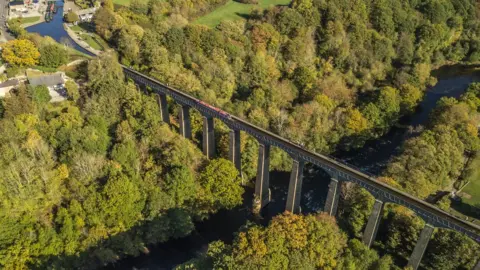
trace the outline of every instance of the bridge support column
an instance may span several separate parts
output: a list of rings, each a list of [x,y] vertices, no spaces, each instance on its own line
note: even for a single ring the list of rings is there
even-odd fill
[[[261,209],[268,204],[270,199],[269,184],[269,177],[270,145],[261,143],[260,142],[259,147],[257,173],[255,186],[254,205],[254,212],[260,212]]]
[[[189,112],[189,108],[191,108],[187,105],[181,105],[181,107],[179,111],[179,117],[180,133],[184,138],[190,139],[192,138],[191,127],[190,117]]]
[[[293,213],[300,213],[301,189],[302,188],[303,176],[304,160],[293,160],[293,164],[291,173],[290,178],[288,193],[286,207],[286,211],[289,211]]]
[[[408,266],[412,267],[414,270],[418,269],[419,266],[425,251],[427,247],[432,235],[434,231],[434,227],[431,225],[427,223],[424,227],[418,239],[412,254],[408,262]]]
[[[376,198],[373,208],[363,235],[363,242],[366,246],[370,247],[372,245],[375,240],[378,229],[380,222],[381,216],[383,211],[384,203]]]
[[[212,117],[208,116],[204,116],[203,119],[203,138],[202,142],[203,146],[203,152],[204,154],[208,159],[213,158],[215,151],[214,128],[214,120]]]
[[[167,102],[167,98],[165,94],[158,94],[157,97],[158,103],[160,110],[162,121],[168,124],[170,124],[168,108]]]
[[[241,175],[241,161],[240,134],[240,130],[231,129],[229,133],[229,160],[234,164],[240,175]]]
[[[329,215],[334,216],[336,215],[341,189],[341,182],[335,178],[331,178],[331,183],[330,181],[328,193],[325,205],[324,211],[328,213]]]

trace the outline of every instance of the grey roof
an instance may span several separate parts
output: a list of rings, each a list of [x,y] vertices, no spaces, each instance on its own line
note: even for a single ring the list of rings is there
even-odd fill
[[[96,7],[92,7],[94,8],[90,8],[81,10],[79,10],[75,13],[80,16],[82,15],[93,14],[96,12],[97,8]]]
[[[54,73],[56,74],[52,74],[40,76],[36,77],[28,78],[30,85],[35,86],[41,85],[50,86],[54,86],[60,84],[64,84],[65,82],[64,78],[62,77],[61,73]]]
[[[18,85],[19,81],[16,79],[10,79],[12,80],[8,80],[0,84],[0,88],[11,87],[9,86],[14,86]]]

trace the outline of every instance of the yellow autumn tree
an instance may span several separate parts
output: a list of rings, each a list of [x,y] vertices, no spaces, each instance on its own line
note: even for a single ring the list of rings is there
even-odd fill
[[[357,134],[363,131],[368,128],[368,121],[357,108],[350,108],[346,111],[345,120],[345,126],[347,130],[347,134]]]
[[[31,66],[37,64],[40,54],[34,43],[28,40],[22,39],[17,40],[13,40],[9,41],[2,46],[2,56],[3,60],[14,66]]]

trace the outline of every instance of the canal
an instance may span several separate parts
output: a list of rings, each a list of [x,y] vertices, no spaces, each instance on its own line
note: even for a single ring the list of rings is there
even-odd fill
[[[63,2],[57,0],[57,12],[54,16],[52,21],[48,22],[45,22],[31,26],[26,28],[27,31],[33,33],[37,33],[43,36],[49,36],[59,43],[68,45],[69,46],[80,52],[90,56],[94,56],[92,54],[80,46],[72,39],[70,37],[65,30],[63,26]]]
[[[270,181],[272,200],[263,212],[264,220],[259,220],[251,214],[250,207],[253,193],[253,189],[246,189],[243,206],[227,211],[222,211],[213,215],[207,220],[196,224],[196,228],[192,234],[184,238],[170,241],[150,247],[150,253],[136,257],[128,257],[114,264],[108,265],[106,269],[130,270],[135,269],[170,269],[193,258],[200,253],[206,251],[209,242],[220,240],[231,243],[235,232],[249,220],[265,224],[271,217],[284,211],[289,181],[289,172],[281,172],[275,171],[270,173]],[[422,101],[414,114],[401,119],[398,127],[393,128],[381,138],[367,142],[363,148],[352,151],[335,153],[336,157],[363,170],[373,174],[380,174],[391,157],[399,153],[402,144],[409,135],[408,126],[416,127],[427,124],[431,112],[442,97],[452,97],[459,98],[471,82],[480,82],[480,72],[473,69],[457,66],[446,66],[432,72],[438,81],[436,85],[427,90]],[[306,166],[303,181],[301,207],[303,213],[317,212],[323,209],[328,189],[329,177],[324,171],[313,166]]]

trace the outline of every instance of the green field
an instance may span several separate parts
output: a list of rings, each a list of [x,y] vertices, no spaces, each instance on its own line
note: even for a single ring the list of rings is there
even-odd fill
[[[114,5],[123,6],[129,6],[131,1],[132,0],[113,0]]]
[[[37,17],[29,17],[21,18],[21,24],[27,24],[34,23],[40,20],[40,16],[35,16]]]
[[[466,179],[469,183],[462,191],[462,193],[466,193],[462,197],[462,201],[469,204],[473,206],[480,206],[480,154],[476,154],[478,155],[472,161],[469,166],[468,173]]]
[[[93,49],[98,50],[103,50],[103,47],[99,44],[95,38],[90,35],[86,34],[80,34],[80,37],[92,47]]]
[[[291,0],[259,0],[259,4],[256,5],[252,4],[244,4],[230,0],[226,4],[216,9],[208,14],[197,19],[194,23],[199,24],[205,25],[210,27],[214,27],[224,20],[237,20],[242,18],[242,16],[250,14],[250,13],[254,7],[258,7],[263,9],[271,6],[280,5],[286,5],[290,4]]]

